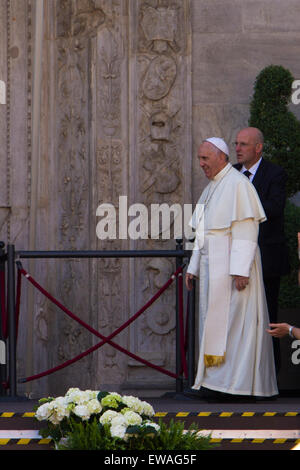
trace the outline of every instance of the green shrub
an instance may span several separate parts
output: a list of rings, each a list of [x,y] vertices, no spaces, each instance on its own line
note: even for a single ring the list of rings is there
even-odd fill
[[[297,233],[300,232],[300,208],[289,201],[287,201],[285,212],[285,232],[289,253],[290,268],[290,273],[282,278],[281,282],[279,300],[279,306],[282,308],[300,308],[300,288],[298,284],[298,272],[299,268],[298,247]]]
[[[249,125],[258,128],[263,132],[265,140],[264,153],[264,157],[279,165],[284,168],[288,176],[287,189],[287,194],[290,197],[300,190],[300,124],[296,117],[288,108],[290,97],[292,93],[292,84],[294,79],[290,71],[278,65],[270,65],[261,71],[255,81],[253,98],[250,104],[250,114]]]
[[[154,435],[146,432],[144,433],[139,432],[135,435],[126,441],[116,438],[112,438],[109,430],[109,426],[101,426],[96,418],[86,423],[80,422],[73,422],[72,429],[68,434],[66,443],[61,443],[56,447],[60,450],[83,450],[146,451],[155,451],[157,452],[164,451],[201,450],[209,450],[216,446],[211,443],[209,436],[200,436],[196,425],[191,425],[186,431],[184,428],[184,422],[171,420],[169,425],[159,420],[160,431]]]
[[[285,169],[287,176],[287,196],[291,197],[300,190],[300,124],[294,114],[288,110],[294,79],[290,71],[279,65],[270,65],[262,70],[258,75],[255,82],[253,98],[250,104],[250,111],[249,126],[260,128],[264,135],[264,157]],[[280,308],[300,308],[300,289],[298,285],[298,273],[299,265],[297,241],[297,233],[300,229],[300,209],[288,200],[285,212],[285,231],[289,252],[289,258],[291,269],[289,275],[283,277],[281,281],[279,304]]]

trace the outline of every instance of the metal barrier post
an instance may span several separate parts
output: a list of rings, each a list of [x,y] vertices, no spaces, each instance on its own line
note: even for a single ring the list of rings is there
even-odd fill
[[[9,345],[9,395],[12,397],[16,397],[16,331],[15,306],[15,249],[14,245],[7,245],[7,268],[8,276],[7,280],[8,284],[8,296],[7,300],[8,316],[8,321],[9,335],[8,339]]]
[[[176,374],[179,378],[176,378],[176,393],[183,393],[183,379],[180,375],[182,371],[181,349],[180,348],[180,332],[179,309],[179,297],[178,280],[178,276],[176,279]],[[183,239],[176,239],[176,251],[183,251]],[[176,271],[183,263],[183,257],[178,256],[176,259]]]
[[[188,378],[188,387],[190,388],[193,386],[195,378],[195,335],[196,331],[195,314],[195,297],[196,299],[195,290],[196,284],[195,280],[192,281],[193,289],[187,293],[188,297],[188,311],[187,334],[187,340],[188,344],[187,351],[187,356]],[[192,253],[192,249],[190,248],[194,243],[195,237],[189,239],[189,250],[187,253],[189,260],[190,260]]]
[[[189,301],[188,324],[188,349],[187,353],[188,373],[188,385],[190,388],[193,386],[195,377],[195,281],[193,281],[193,290],[189,292]]]
[[[3,331],[3,327],[5,324],[5,316],[6,314],[5,309],[3,312],[2,305],[6,306],[5,305],[6,299],[5,285],[3,285],[4,291],[0,290],[0,320],[1,318],[0,325],[0,396],[6,395],[6,391],[3,385],[6,381],[7,374],[6,359],[6,344],[5,331]],[[4,248],[5,246],[4,242],[0,241],[0,275],[5,278],[5,273],[6,265],[5,267],[6,256]]]

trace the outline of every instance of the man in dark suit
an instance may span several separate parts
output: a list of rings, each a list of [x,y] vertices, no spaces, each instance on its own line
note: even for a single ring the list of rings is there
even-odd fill
[[[235,144],[237,160],[237,164],[233,166],[240,171],[246,174],[255,187],[259,196],[267,217],[267,221],[260,224],[258,242],[261,253],[264,283],[270,319],[271,323],[277,323],[278,301],[280,282],[280,277],[288,272],[289,268],[287,249],[285,242],[284,227],[284,211],[286,199],[286,175],[283,169],[267,160],[262,157],[263,151],[264,140],[262,132],[258,129],[250,127],[242,130],[238,133]],[[280,365],[280,359],[279,340],[273,337],[275,362],[277,371],[278,372]]]

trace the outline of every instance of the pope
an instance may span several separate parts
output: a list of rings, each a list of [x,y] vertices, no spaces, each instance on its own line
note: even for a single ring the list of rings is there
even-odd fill
[[[196,232],[194,247],[186,275],[187,290],[192,288],[194,278],[199,278],[199,353],[197,375],[191,392],[201,397],[201,390],[219,392],[223,394],[260,397],[270,397],[278,394],[272,344],[270,336],[267,331],[269,320],[262,275],[260,252],[257,244],[259,225],[267,219],[261,203],[254,187],[247,177],[234,169],[230,163],[228,146],[223,139],[212,137],[203,141],[199,148],[198,157],[200,165],[209,181],[201,195],[197,205],[204,210],[195,210],[190,224]]]

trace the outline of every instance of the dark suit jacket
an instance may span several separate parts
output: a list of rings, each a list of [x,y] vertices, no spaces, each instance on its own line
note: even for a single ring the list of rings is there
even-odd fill
[[[263,273],[265,277],[275,277],[287,274],[289,270],[288,253],[285,241],[284,226],[284,211],[286,199],[286,174],[282,168],[264,159],[263,158],[252,181],[255,187],[267,216],[267,221],[260,224],[258,243],[260,247],[262,261]],[[237,164],[233,166],[240,171],[243,165]]]

